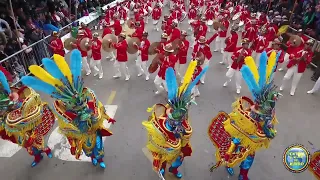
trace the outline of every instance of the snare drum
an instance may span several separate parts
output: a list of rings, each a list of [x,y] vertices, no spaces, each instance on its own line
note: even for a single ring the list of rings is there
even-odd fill
[[[213,20],[208,20],[207,23],[208,26],[212,26],[213,24]]]
[[[124,20],[122,18],[120,21],[121,26],[122,25],[124,24]]]
[[[159,21],[160,20],[153,20],[153,25],[157,25]]]

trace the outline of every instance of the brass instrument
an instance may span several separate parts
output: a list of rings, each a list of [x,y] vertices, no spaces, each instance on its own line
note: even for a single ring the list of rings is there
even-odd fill
[[[71,37],[69,38],[67,38],[64,42],[64,48],[70,51],[74,49],[73,45],[77,43],[76,42],[77,40],[75,38]]]
[[[118,41],[117,36],[116,36],[113,34],[108,34],[104,36],[102,40],[102,49],[107,52],[112,52],[114,48],[112,47],[112,43],[117,43]]]
[[[80,42],[80,49],[83,51],[89,51],[91,48],[92,44],[92,40],[86,37],[87,38],[83,38]]]
[[[128,46],[127,51],[129,54],[134,54],[138,52],[138,50],[137,46],[140,47],[141,43],[141,41],[136,37],[130,37],[132,38],[128,38],[127,41]]]
[[[153,42],[150,46],[148,50],[148,54],[150,55],[154,55],[157,54],[156,48],[157,50],[158,46],[159,48],[160,42]]]

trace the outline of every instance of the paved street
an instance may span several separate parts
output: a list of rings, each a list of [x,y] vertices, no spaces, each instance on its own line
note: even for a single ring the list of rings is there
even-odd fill
[[[100,179],[117,180],[157,180],[158,176],[151,168],[151,163],[143,149],[146,142],[146,132],[140,122],[148,118],[147,108],[156,103],[165,102],[166,94],[154,95],[155,88],[153,82],[155,74],[147,81],[142,77],[137,77],[134,56],[130,56],[129,69],[132,78],[127,82],[123,79],[113,79],[113,63],[103,59],[104,76],[102,80],[92,76],[85,77],[85,84],[94,90],[100,100],[111,108],[108,112],[115,114],[116,123],[110,127],[114,134],[105,140],[105,155],[104,159],[107,165],[105,170],[92,166],[85,158],[81,161],[74,161],[58,154],[64,144],[56,141],[60,140],[56,133],[50,133],[50,144],[58,144],[53,147],[54,155],[64,159],[64,161],[55,157],[49,160],[46,156],[38,166],[31,168],[32,158],[23,148],[16,152],[17,147],[7,150],[10,143],[0,142],[1,155],[10,157],[0,157],[0,172],[2,180],[83,180]],[[319,122],[320,94],[306,95],[307,90],[311,89],[314,83],[310,81],[311,72],[307,71],[302,78],[295,95],[291,97],[287,88],[283,93],[284,97],[279,100],[276,107],[279,123],[277,127],[278,135],[273,141],[269,149],[258,152],[254,163],[249,175],[252,180],[311,180],[315,178],[308,171],[298,174],[293,174],[286,170],[282,162],[282,155],[286,147],[294,143],[301,143],[311,150],[308,140],[320,149],[320,145]],[[229,87],[221,87],[225,80],[226,68],[218,63],[222,57],[222,53],[214,52],[211,61],[210,68],[207,74],[206,84],[200,87],[201,96],[196,100],[199,105],[193,106],[190,112],[191,122],[194,131],[191,142],[194,151],[191,157],[186,158],[180,170],[184,174],[183,180],[236,180],[237,176],[229,177],[222,166],[212,173],[208,172],[210,164],[215,161],[214,154],[215,150],[207,134],[207,128],[211,119],[221,110],[231,112],[231,104],[237,96],[235,92],[235,84],[231,83]],[[149,41],[154,42],[160,40],[160,32],[152,31],[152,22],[150,19],[147,29],[149,33]],[[284,76],[284,72],[278,72],[275,78],[277,86]],[[243,81],[241,95],[250,95]],[[53,102],[46,96],[41,96],[46,100]],[[180,29],[187,29],[185,23]],[[237,175],[239,170],[236,166],[235,171]],[[176,179],[169,176],[167,180]],[[213,42],[210,49],[214,50]],[[209,33],[207,38],[213,34]]]

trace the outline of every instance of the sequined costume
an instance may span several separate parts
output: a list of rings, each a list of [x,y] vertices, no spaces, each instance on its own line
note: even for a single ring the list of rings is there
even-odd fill
[[[192,89],[207,70],[207,66],[192,82],[192,77],[198,61],[192,61],[189,66],[185,75],[183,84],[179,88],[178,86],[174,70],[171,68],[167,68],[165,77],[168,89],[168,96],[167,105],[157,104],[147,110],[152,113],[148,121],[145,121],[141,124],[146,128],[148,135],[148,141],[146,146],[153,156],[153,169],[158,173],[160,177],[164,177],[167,164],[171,165],[168,171],[172,173],[178,178],[182,178],[182,174],[178,170],[186,156],[191,156],[192,150],[189,140],[192,134],[192,128],[189,123],[188,109],[192,101]]]
[[[259,70],[256,66],[252,57],[246,57],[245,62],[246,65],[242,67],[241,71],[242,75],[246,82],[253,97],[253,100],[247,97],[243,96],[238,99],[232,104],[233,110],[231,113],[220,112],[212,121],[208,129],[208,134],[210,138],[217,150],[215,155],[217,162],[210,170],[212,171],[221,165],[225,165],[227,170],[230,175],[234,175],[233,167],[239,163],[240,163],[240,174],[238,178],[240,180],[248,180],[248,172],[254,160],[255,152],[264,148],[268,148],[272,140],[277,133],[273,126],[278,123],[275,114],[275,103],[281,95],[280,93],[276,92],[276,87],[273,83],[272,78],[278,57],[280,57],[273,51],[268,60],[266,52],[263,52],[260,58]]]
[[[310,164],[308,168],[310,172],[314,175],[317,180],[320,180],[320,152],[319,150],[317,151],[316,152],[312,154]]]
[[[46,153],[49,158],[52,158],[51,149],[47,147],[45,141],[45,137],[53,126],[55,121],[55,117],[52,111],[48,107],[47,103],[41,101],[40,95],[36,93],[33,89],[26,87],[14,88],[10,88],[5,75],[0,71],[1,90],[0,91],[0,137],[5,140],[9,141],[25,148],[30,155],[34,156],[34,160],[31,165],[33,167],[37,165],[43,158],[42,153]]]
[[[53,104],[56,116],[58,120],[59,129],[62,134],[66,136],[71,146],[70,152],[79,160],[83,150],[86,156],[91,157],[92,163],[96,166],[99,162],[100,168],[105,168],[106,166],[103,160],[104,154],[104,147],[102,139],[103,136],[111,136],[112,134],[103,124],[106,119],[111,123],[116,122],[106,114],[106,111],[103,105],[96,97],[92,90],[83,86],[83,81],[81,77],[81,71],[82,67],[81,58],[81,53],[77,50],[73,50],[71,53],[71,60],[70,69],[64,58],[59,55],[55,54],[53,60],[47,58],[42,60],[42,62],[46,70],[38,66],[34,65],[29,67],[30,71],[36,77],[26,76],[22,78],[22,82],[26,85],[50,95],[56,99]]]

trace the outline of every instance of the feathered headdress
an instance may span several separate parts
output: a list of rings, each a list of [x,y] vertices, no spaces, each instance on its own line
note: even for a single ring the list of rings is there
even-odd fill
[[[83,92],[83,81],[81,77],[82,62],[81,53],[77,50],[73,50],[71,53],[71,62],[69,67],[63,56],[55,54],[54,53],[53,60],[48,58],[41,59],[45,69],[39,66],[35,65],[31,65],[29,68],[30,72],[36,77],[30,76],[26,76],[21,79],[23,84],[30,87],[34,89],[45,93],[52,96],[52,97],[62,101],[65,103],[67,109],[78,110],[73,108],[80,108],[85,105],[85,101],[87,97]]]
[[[281,52],[280,51],[277,55],[275,51],[273,51],[269,58],[264,50],[260,57],[260,64],[258,69],[252,57],[245,57],[245,65],[241,68],[241,72],[244,79],[249,88],[250,91],[254,99],[256,106],[260,106],[256,108],[263,114],[269,114],[273,110],[276,99],[280,94],[276,91],[276,87],[273,83],[272,79],[277,62]]]
[[[8,108],[13,105],[15,104],[12,100],[13,97],[10,97],[12,93],[9,85],[8,80],[12,79],[11,75],[7,70],[0,66],[0,81],[1,85],[0,90],[0,111],[6,111],[10,110]]]
[[[175,74],[174,69],[170,67],[166,71],[166,73],[165,77],[168,90],[168,105],[171,107],[171,111],[168,115],[171,120],[176,120],[181,121],[185,114],[187,113],[188,107],[192,101],[192,90],[193,88],[204,74],[205,74],[209,67],[205,67],[199,75],[192,81],[192,79],[195,69],[197,65],[197,61],[192,61],[189,65],[184,77],[184,81],[182,85],[179,87],[178,86],[177,80]]]

